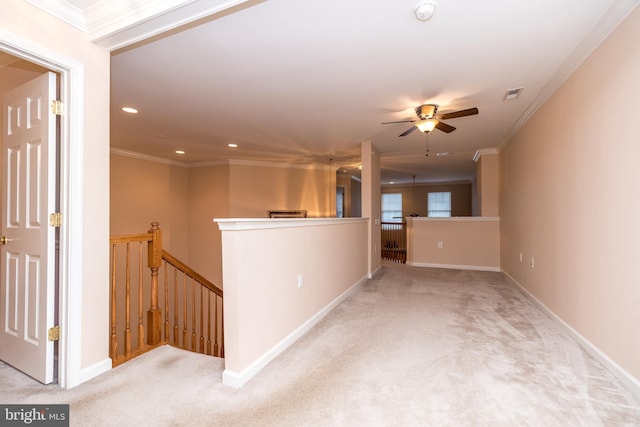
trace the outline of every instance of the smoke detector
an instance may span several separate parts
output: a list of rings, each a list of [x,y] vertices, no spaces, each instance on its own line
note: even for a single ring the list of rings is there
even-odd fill
[[[415,10],[415,14],[417,19],[421,21],[426,21],[430,19],[434,14],[436,5],[435,1],[428,1],[417,6]]]

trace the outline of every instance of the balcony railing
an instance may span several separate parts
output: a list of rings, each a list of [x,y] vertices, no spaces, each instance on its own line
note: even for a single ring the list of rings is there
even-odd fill
[[[406,253],[406,222],[381,222],[381,249],[382,259],[399,263],[406,263],[407,254]]]

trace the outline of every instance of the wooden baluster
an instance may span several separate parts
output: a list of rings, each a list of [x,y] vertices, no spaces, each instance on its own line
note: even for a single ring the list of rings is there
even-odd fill
[[[218,320],[219,316],[218,311],[218,299],[219,299],[216,295],[214,305],[214,346],[213,355],[218,357],[219,353],[219,343],[218,324]]]
[[[204,315],[203,302],[204,298],[203,289],[205,287],[200,284],[200,313],[199,318],[200,316],[200,339],[199,350],[200,354],[205,352],[204,341]]]
[[[152,222],[149,232],[152,236],[151,240],[148,244],[148,265],[151,270],[151,299],[150,308],[147,313],[147,323],[149,329],[147,339],[148,345],[155,345],[161,342],[161,312],[158,305],[158,270],[162,262],[162,244],[161,233],[158,222]]]
[[[224,307],[222,298],[217,298],[217,299],[220,303],[220,317],[221,321],[220,330],[220,344],[218,357],[224,357]]]
[[[195,352],[197,351],[196,344],[196,311],[195,282],[194,278],[191,278],[192,290],[192,326],[191,347],[191,351]]]
[[[138,245],[139,250],[138,265],[139,274],[138,281],[139,279],[138,300],[138,342],[137,347],[138,351],[142,350],[144,346],[144,336],[143,311],[143,246],[141,241]]]
[[[116,245],[112,243],[112,255],[111,288],[111,326],[110,357],[114,363],[117,357],[117,345],[116,322],[116,286],[117,282],[116,277],[117,266],[116,261]]]
[[[206,354],[211,355],[212,355],[212,350],[211,345],[212,347],[211,334],[211,294],[212,292],[208,290],[207,293],[207,343]]]
[[[178,287],[178,279],[177,270],[174,266],[174,316],[173,339],[173,345],[179,347],[179,337],[178,314],[178,309],[179,305],[178,302],[179,298]]]
[[[169,342],[170,338],[169,331],[170,331],[169,322],[169,286],[167,268],[167,264],[165,261],[163,264],[164,286],[164,300],[165,314],[164,333],[163,342]]]
[[[407,223],[403,221],[402,228],[401,233],[402,231],[403,250],[401,262],[404,263],[402,264],[406,263],[407,251]]]
[[[130,253],[130,243],[126,243],[126,265],[125,298],[125,348],[124,350],[125,356],[129,356],[131,352],[131,341],[130,318]]]
[[[397,231],[397,224],[396,226],[394,223],[392,232],[394,240],[394,244],[393,261],[396,262],[397,262],[398,254]]]
[[[183,273],[183,327],[182,348],[187,349],[188,338],[187,321],[187,281],[186,274]]]
[[[396,231],[397,231],[396,226],[395,224],[391,226],[390,234],[392,235],[393,243],[392,247],[395,249],[397,248]],[[392,259],[395,263],[397,260],[397,250],[392,251]]]

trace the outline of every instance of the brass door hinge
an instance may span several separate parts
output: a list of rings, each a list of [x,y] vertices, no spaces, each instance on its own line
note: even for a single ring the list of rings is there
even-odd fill
[[[60,326],[53,326],[55,327],[51,327],[48,331],[48,341],[58,341],[60,338]]]
[[[61,227],[62,217],[61,218],[61,213],[58,212],[50,214],[50,226],[55,227]]]
[[[62,101],[56,100],[52,100],[51,103],[51,110],[52,114],[57,115],[62,115],[63,111],[63,106]]]

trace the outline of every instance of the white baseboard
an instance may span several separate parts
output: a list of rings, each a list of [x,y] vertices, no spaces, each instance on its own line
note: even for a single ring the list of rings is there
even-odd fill
[[[376,270],[370,273],[369,273],[367,277],[370,279],[374,278],[376,275],[382,271],[382,265],[380,265]]]
[[[354,293],[367,281],[367,277],[365,276],[306,321],[291,333],[253,362],[246,368],[240,372],[236,372],[225,369],[222,375],[222,381],[224,385],[236,388],[240,388],[270,362],[285,350],[295,343],[295,341],[305,334],[343,301]]]
[[[502,271],[500,267],[488,266],[475,266],[465,265],[445,264],[427,263],[411,262],[407,262],[407,265],[419,267],[440,268],[463,270],[485,271],[498,272]]]
[[[74,387],[92,379],[112,369],[112,358],[106,358],[90,366],[82,369],[79,374],[77,383],[73,385]]]
[[[624,387],[638,399],[640,400],[640,381],[619,365],[607,355],[557,315],[531,293],[523,286],[505,271],[502,271],[513,283],[517,285],[526,296],[566,330],[571,335],[579,342],[586,351],[599,361],[615,376],[620,380]]]

